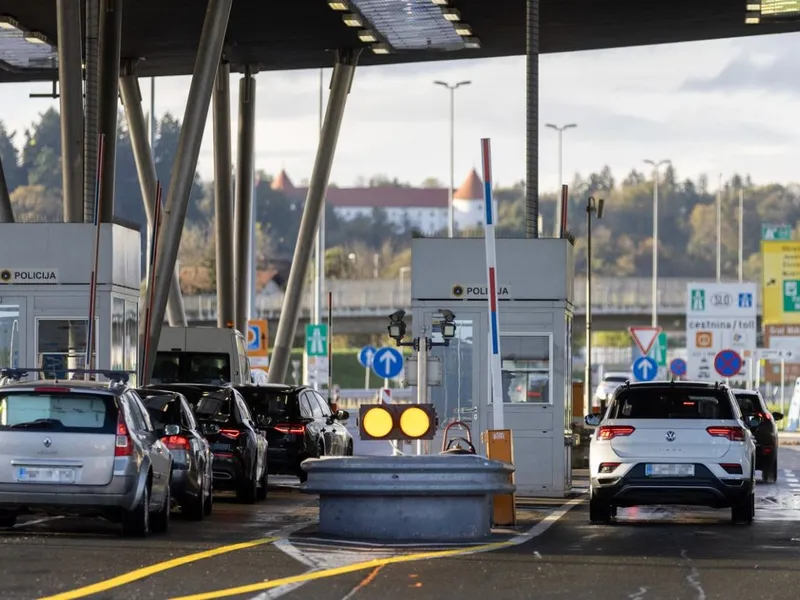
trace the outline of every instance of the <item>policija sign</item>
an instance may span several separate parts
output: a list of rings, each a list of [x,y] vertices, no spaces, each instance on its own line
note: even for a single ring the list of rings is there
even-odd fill
[[[38,285],[59,284],[58,269],[11,269],[5,268],[0,270],[0,284],[17,285]]]

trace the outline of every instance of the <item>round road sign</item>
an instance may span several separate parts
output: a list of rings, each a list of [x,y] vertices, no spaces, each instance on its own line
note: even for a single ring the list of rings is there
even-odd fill
[[[742,358],[736,351],[729,349],[725,349],[716,354],[714,361],[714,366],[717,373],[724,377],[732,377],[738,375],[742,366]]]
[[[675,358],[670,363],[670,370],[673,375],[677,377],[685,376],[687,369],[687,364],[685,360],[680,358]]]

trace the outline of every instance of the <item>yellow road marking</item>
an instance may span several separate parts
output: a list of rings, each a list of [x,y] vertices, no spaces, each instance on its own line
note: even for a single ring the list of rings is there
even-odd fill
[[[307,572],[299,575],[210,592],[172,598],[171,600],[210,600],[266,590],[286,585],[306,582],[374,568],[385,565],[446,557],[494,550],[515,545],[513,542],[508,541],[448,550],[418,553],[372,560],[318,571]]]
[[[128,572],[115,577],[73,590],[41,598],[38,600],[71,600],[82,598],[128,584],[155,574],[198,561],[228,553],[271,543],[280,538],[270,537],[246,542],[223,546],[200,552],[168,560]]]

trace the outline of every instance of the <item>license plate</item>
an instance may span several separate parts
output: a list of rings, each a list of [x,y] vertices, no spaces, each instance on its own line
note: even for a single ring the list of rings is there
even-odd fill
[[[75,482],[76,471],[72,468],[44,467],[45,468],[35,467],[19,467],[17,470],[17,481],[21,482],[42,483],[56,483],[67,484]]]
[[[690,477],[694,476],[694,465],[690,464],[645,464],[645,474],[649,477],[662,477],[666,476],[685,477]]]

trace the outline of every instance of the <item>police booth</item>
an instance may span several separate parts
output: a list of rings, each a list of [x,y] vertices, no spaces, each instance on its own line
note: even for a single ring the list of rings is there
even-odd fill
[[[572,353],[571,346],[573,312],[574,270],[573,245],[566,239],[498,239],[496,243],[504,426],[512,431],[517,494],[562,497],[571,492]],[[439,329],[443,308],[454,312],[457,331],[449,346],[434,347],[431,353],[442,361],[442,382],[429,388],[429,399],[436,407],[440,425],[439,436],[430,446],[431,453],[440,451],[442,428],[458,419],[469,424],[477,451],[485,455],[486,447],[479,443],[481,432],[494,428],[489,372],[489,347],[488,290],[484,238],[419,238],[412,240],[412,326],[414,336],[422,335],[423,326],[434,341],[442,341]]]
[[[53,369],[46,376],[64,377],[63,368],[85,368],[86,362],[91,273],[94,261],[95,225],[80,223],[0,223],[0,367]],[[95,368],[136,371],[138,359],[138,333],[141,269],[140,235],[138,231],[116,224],[101,224],[94,335]]]

